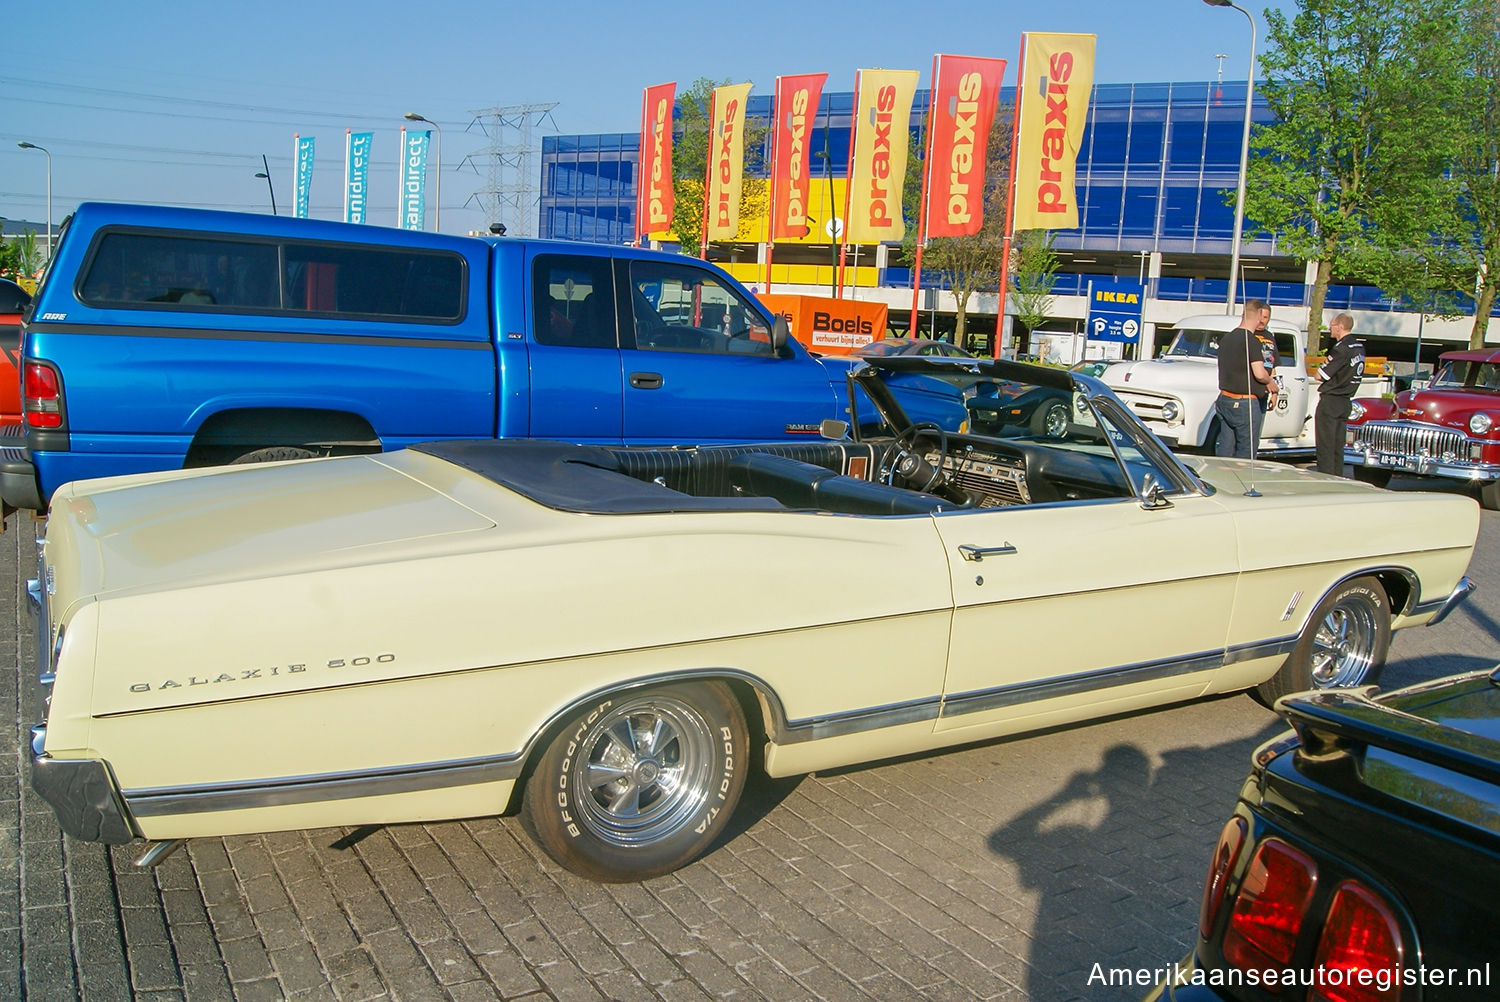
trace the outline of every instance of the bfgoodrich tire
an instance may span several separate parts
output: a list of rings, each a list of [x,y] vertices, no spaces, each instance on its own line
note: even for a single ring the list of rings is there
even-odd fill
[[[245,465],[315,458],[318,454],[308,448],[289,446],[278,446],[262,448],[243,453],[230,461],[229,465]]]
[[[1373,577],[1360,577],[1345,583],[1324,598],[1310,617],[1292,653],[1274,676],[1252,690],[1257,699],[1268,707],[1283,694],[1305,690],[1356,686],[1376,682],[1385,661],[1391,637],[1389,600],[1382,586]]]
[[[667,685],[600,698],[573,715],[547,747],[525,789],[521,821],[543,850],[566,869],[594,880],[612,882],[641,880],[678,869],[706,850],[723,831],[743,791],[748,763],[748,731],[734,694],[720,682],[695,682]]]

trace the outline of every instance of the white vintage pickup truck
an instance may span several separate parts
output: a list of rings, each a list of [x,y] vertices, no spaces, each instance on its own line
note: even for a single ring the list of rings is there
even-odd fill
[[[1217,353],[1220,338],[1238,325],[1238,315],[1209,314],[1187,317],[1177,323],[1173,340],[1163,356],[1158,359],[1118,362],[1104,369],[1099,376],[1156,435],[1177,450],[1196,449],[1212,451],[1217,429],[1214,405],[1218,394]],[[1272,319],[1267,330],[1274,336],[1280,360],[1274,371],[1279,391],[1275,409],[1266,415],[1258,450],[1283,456],[1311,454],[1315,445],[1313,415],[1319,398],[1316,378],[1308,376],[1305,332],[1290,324]],[[1389,390],[1388,381],[1382,376],[1366,379],[1360,395],[1379,395]]]

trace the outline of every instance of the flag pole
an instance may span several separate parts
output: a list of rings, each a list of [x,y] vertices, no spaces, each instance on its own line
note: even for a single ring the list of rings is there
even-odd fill
[[[703,207],[701,227],[700,260],[707,260],[709,239],[708,228],[711,181],[713,170],[714,128],[716,121],[717,87],[711,93],[708,120],[708,133],[705,151],[706,157],[703,193]]]
[[[918,301],[921,285],[922,260],[928,222],[929,177],[932,166],[935,108],[941,54],[934,54],[930,78],[929,101],[925,126],[923,166],[921,172],[921,185],[918,210],[918,229],[912,278],[913,286],[908,331],[911,337],[917,337],[918,313]]]
[[[860,85],[863,71],[857,70],[850,129],[848,160],[846,166],[846,190],[844,202],[843,224],[839,232],[839,250],[836,298],[843,298],[845,278],[845,260],[850,222],[854,155],[860,104]]]
[[[769,200],[765,211],[766,229],[766,259],[764,285],[764,292],[769,294],[771,290],[772,261],[774,252],[775,236],[774,218],[777,202],[777,179],[779,160],[781,102],[782,96],[782,77],[777,75],[773,92],[773,104],[771,114],[771,163],[769,185]]]
[[[993,357],[999,359],[1008,288],[1008,272],[1014,233],[1014,213],[1017,184],[1017,174],[1019,147],[1020,117],[1025,76],[1026,34],[1022,33],[1019,58],[1018,56],[1015,97],[1015,106],[1012,126],[1010,175],[1007,182],[1006,211],[1002,241],[1002,254],[998,286],[997,318],[992,353]]]

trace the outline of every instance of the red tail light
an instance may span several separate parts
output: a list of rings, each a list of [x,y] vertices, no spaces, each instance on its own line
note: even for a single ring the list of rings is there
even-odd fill
[[[1283,969],[1289,964],[1316,882],[1316,866],[1306,854],[1277,839],[1266,839],[1258,848],[1248,867],[1233,909],[1223,943],[1224,959],[1231,965],[1247,970]]]
[[[1401,997],[1400,970],[1404,953],[1404,946],[1396,919],[1385,903],[1366,887],[1350,880],[1338,886],[1317,948],[1315,965],[1323,974],[1309,995],[1309,1002],[1395,1002]]]
[[[24,370],[23,385],[24,408],[27,424],[37,428],[59,428],[62,423],[61,388],[57,371],[48,366],[37,363],[27,363]]]
[[[1205,883],[1200,911],[1200,937],[1208,938],[1219,914],[1229,877],[1235,867],[1247,834],[1248,826],[1243,818],[1236,816],[1226,823],[1216,846]]]

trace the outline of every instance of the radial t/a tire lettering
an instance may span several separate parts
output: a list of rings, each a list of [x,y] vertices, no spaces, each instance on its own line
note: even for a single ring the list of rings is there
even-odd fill
[[[1295,648],[1275,675],[1255,688],[1252,694],[1268,707],[1279,697],[1288,693],[1315,689],[1356,686],[1375,682],[1384,664],[1391,637],[1391,617],[1389,600],[1382,585],[1374,577],[1360,577],[1346,582],[1327,595],[1314,610],[1303,630]]]
[[[524,790],[521,821],[542,849],[567,870],[607,883],[640,880],[677,870],[705,851],[723,831],[743,791],[748,763],[748,730],[739,705],[729,687],[715,681],[663,685],[599,698],[571,716],[547,746]]]

